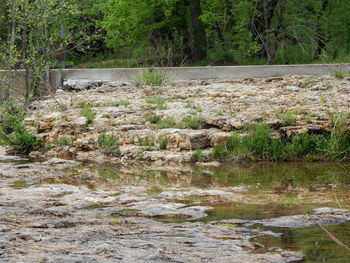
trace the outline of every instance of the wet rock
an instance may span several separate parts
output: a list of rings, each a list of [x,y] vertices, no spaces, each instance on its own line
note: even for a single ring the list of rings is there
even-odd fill
[[[309,215],[297,215],[280,217],[257,221],[254,222],[261,225],[272,227],[289,227],[293,228],[308,227],[313,226],[319,224],[323,225],[324,224],[338,224],[343,223],[350,220],[350,210],[337,209],[331,208],[319,208],[314,210],[314,213]]]

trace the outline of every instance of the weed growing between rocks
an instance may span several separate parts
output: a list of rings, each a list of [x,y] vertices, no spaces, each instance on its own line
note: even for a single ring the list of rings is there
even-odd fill
[[[164,136],[164,137],[159,138],[159,149],[161,150],[165,150],[167,146],[168,142],[168,138]]]
[[[32,133],[28,132],[23,123],[25,116],[25,112],[20,108],[16,106],[12,103],[8,102],[0,108],[0,121],[1,125],[0,128],[0,144],[10,147],[17,152],[27,154],[31,151],[34,147],[39,145],[39,142],[36,138]]]
[[[200,149],[195,150],[192,154],[191,159],[194,162],[202,162],[206,161],[206,158],[202,150]]]
[[[147,96],[149,97],[145,97],[145,101],[150,104],[155,104],[159,106],[163,106],[166,101],[166,99],[160,96]]]
[[[165,117],[161,119],[157,116],[155,115],[151,115],[146,119],[152,123],[157,125],[160,129],[168,128],[187,129],[185,128],[194,129],[199,129],[203,127],[204,123],[204,119],[200,117],[194,116],[185,119],[179,122],[175,122],[177,121],[172,117]]]
[[[350,132],[340,127],[334,127],[332,131],[328,134],[322,135],[310,134],[306,133],[302,134],[296,134],[288,138],[273,138],[272,131],[268,125],[261,123],[252,130],[249,135],[241,136],[234,134],[230,137],[225,145],[219,145],[214,147],[212,151],[213,158],[218,159],[245,159],[267,161],[274,161],[297,160],[301,158],[308,159],[326,159],[339,160],[348,158],[350,151]]]
[[[343,71],[334,71],[332,74],[332,76],[336,78],[337,79],[341,80],[347,77],[350,77],[350,72],[347,73]]]
[[[86,118],[86,125],[87,125],[91,124],[94,120],[96,115],[92,110],[90,106],[86,104],[85,103],[82,107],[81,112],[80,110],[80,115]]]
[[[166,80],[166,74],[163,72],[161,72],[155,71],[151,69],[149,70],[141,73],[137,76],[136,80],[137,82],[145,85],[154,86],[160,86],[164,84]]]
[[[98,136],[98,143],[99,147],[101,147],[104,153],[111,155],[118,155],[120,152],[119,146],[119,142],[118,138],[113,135],[108,135],[104,133]]]

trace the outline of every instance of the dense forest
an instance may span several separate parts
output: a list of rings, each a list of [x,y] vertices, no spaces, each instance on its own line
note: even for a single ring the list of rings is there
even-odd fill
[[[65,60],[66,67],[75,66],[95,67],[112,66],[171,66],[204,65],[269,64],[344,62],[350,61],[350,6],[348,0],[78,0],[0,0],[0,59],[2,68],[31,68],[36,65],[41,69],[51,61],[54,68],[60,65],[56,62]]]

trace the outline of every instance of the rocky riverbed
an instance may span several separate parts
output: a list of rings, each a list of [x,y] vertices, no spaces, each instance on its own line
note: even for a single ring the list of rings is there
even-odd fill
[[[65,89],[44,99],[33,103],[28,118],[24,121],[29,129],[38,133],[38,138],[45,143],[46,150],[32,153],[32,156],[70,158],[81,160],[92,160],[100,162],[114,162],[129,163],[143,161],[163,163],[184,163],[193,161],[193,152],[200,149],[203,156],[209,156],[214,146],[224,144],[233,131],[244,132],[250,125],[260,122],[266,122],[273,128],[276,136],[289,136],[296,133],[306,132],[320,134],[331,130],[331,125],[340,114],[347,114],[349,107],[350,80],[346,79],[340,80],[330,76],[292,76],[261,79],[249,79],[221,82],[201,82],[169,84],[159,87],[154,87],[129,83],[86,82],[66,81]],[[118,151],[113,154],[106,155],[97,139],[102,134],[114,136],[118,141]],[[84,115],[83,109],[87,110]]]
[[[0,161],[0,262],[241,262],[293,262],[303,259],[303,254],[299,251],[287,250],[267,247],[265,253],[256,253],[263,246],[251,239],[261,236],[281,237],[280,231],[272,231],[254,226],[295,227],[308,227],[318,224],[339,224],[350,220],[350,211],[345,209],[326,208],[330,203],[336,206],[331,196],[336,196],[337,202],[341,202],[338,192],[324,184],[309,189],[274,186],[274,190],[254,191],[261,184],[245,185],[234,185],[214,176],[209,180],[211,170],[204,169],[199,176],[195,168],[189,166],[167,167],[160,169],[155,166],[113,166],[96,168],[95,164],[58,159],[38,161],[9,156],[1,148]],[[221,204],[225,209],[230,208],[231,203],[266,205],[265,211],[258,212],[260,219],[238,219],[229,213],[223,216],[216,212],[216,206]],[[294,199],[285,201],[284,210],[278,214],[264,217],[268,207],[294,193],[300,202],[296,204]],[[342,189],[342,197],[347,205],[349,188]],[[204,221],[212,211],[220,220]],[[233,213],[241,208],[233,206]],[[299,206],[308,201],[308,206]],[[310,200],[316,194],[320,197]]]
[[[321,133],[331,131],[332,115],[348,113],[350,83],[349,79],[339,80],[329,76],[296,76],[263,79],[249,79],[226,82],[201,82],[169,84],[161,87],[154,87],[124,83],[95,83],[67,81],[64,90],[32,104],[24,125],[36,134],[42,145],[25,158],[8,155],[8,149],[0,148],[0,262],[7,262],[271,262],[280,263],[301,261],[304,257],[307,262],[328,262],[329,253],[323,253],[321,257],[312,257],[325,246],[314,247],[327,236],[321,229],[317,236],[311,236],[309,245],[281,244],[270,240],[285,240],[286,230],[291,235],[293,228],[303,235],[322,225],[339,227],[347,232],[350,219],[349,164],[305,163],[275,164],[271,163],[235,164],[223,164],[215,161],[205,162],[200,158],[193,159],[196,150],[209,157],[213,147],[224,144],[234,131],[244,133],[249,125],[264,121],[274,129],[274,136],[289,136],[298,132]],[[326,243],[338,255],[331,254],[335,262],[344,262],[345,255],[337,250],[339,246],[330,239]],[[102,134],[116,140],[107,143],[113,151],[108,151],[99,140]]]

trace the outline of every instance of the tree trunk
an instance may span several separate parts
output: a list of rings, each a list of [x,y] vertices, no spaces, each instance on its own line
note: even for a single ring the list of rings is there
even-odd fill
[[[275,45],[268,40],[268,35],[267,31],[271,28],[272,19],[274,15],[276,7],[279,1],[280,0],[262,0],[257,3],[254,13],[251,18],[250,26],[254,39],[263,47],[259,53],[259,57],[268,58],[270,64],[272,58],[270,50],[272,45]]]
[[[201,11],[200,4],[200,0],[189,0],[189,4],[192,23],[193,37],[193,43],[192,58],[193,62],[197,62],[203,60],[207,55],[207,42],[204,27],[200,19]]]

